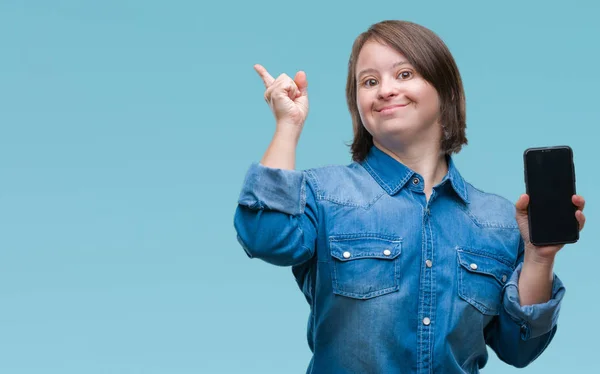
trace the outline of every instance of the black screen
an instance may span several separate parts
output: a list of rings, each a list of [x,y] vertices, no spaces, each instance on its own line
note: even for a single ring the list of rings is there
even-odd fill
[[[529,212],[530,234],[530,239],[532,243],[537,245],[574,242],[578,240],[578,223],[575,217],[576,208],[572,202],[572,197],[575,193],[575,176],[571,150],[567,147],[530,150],[526,151],[525,160],[527,191],[530,198]]]

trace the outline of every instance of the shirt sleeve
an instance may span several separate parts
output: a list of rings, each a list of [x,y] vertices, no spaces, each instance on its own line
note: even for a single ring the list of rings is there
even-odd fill
[[[519,249],[520,254],[518,264],[511,276],[504,287],[503,304],[499,314],[486,330],[486,341],[502,361],[519,368],[527,366],[543,353],[553,339],[557,329],[557,322],[561,305],[565,292],[565,288],[561,280],[554,273],[551,299],[544,303],[521,306],[519,295],[519,279],[523,263],[523,242],[521,238]]]
[[[553,330],[557,324],[560,308],[565,292],[565,288],[561,280],[554,274],[551,296],[550,300],[544,303],[524,306],[521,306],[519,295],[518,283],[523,263],[520,263],[505,286],[505,291],[503,301],[504,307],[506,311],[516,324],[520,326],[522,340],[527,340],[541,336]]]
[[[307,172],[301,171],[273,168],[267,167],[259,163],[252,163],[246,174],[238,200],[234,218],[237,240],[250,258],[259,258],[270,263],[281,266],[290,266],[302,264],[314,256],[317,227],[317,209],[313,189],[308,181]]]

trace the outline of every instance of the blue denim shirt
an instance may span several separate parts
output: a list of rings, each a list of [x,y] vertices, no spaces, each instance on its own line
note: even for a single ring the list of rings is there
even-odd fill
[[[461,177],[451,157],[447,157],[449,169],[443,180],[435,186],[428,202],[423,191],[424,178],[373,146],[364,162],[321,167],[302,171],[269,168],[257,163],[252,164],[245,177],[234,219],[237,239],[250,258],[258,258],[278,266],[291,266],[294,276],[310,307],[307,337],[312,356],[306,373],[478,373],[488,360],[487,345],[505,362],[516,367],[525,367],[542,353],[554,336],[560,306],[565,290],[560,280],[554,276],[551,300],[541,305],[520,306],[518,281],[523,259],[524,245],[516,222],[514,204],[499,196],[478,190]]]

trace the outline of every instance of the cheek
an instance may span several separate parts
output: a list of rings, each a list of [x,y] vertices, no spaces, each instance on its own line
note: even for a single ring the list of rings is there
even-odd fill
[[[427,96],[426,99],[428,111],[434,116],[438,116],[439,112],[440,106],[439,98],[436,91],[434,89],[432,93],[431,91]]]
[[[363,95],[359,94],[357,97],[357,105],[359,113],[364,123],[364,116],[369,114],[368,113],[370,112],[370,108],[371,106],[370,101],[367,96],[363,94]]]
[[[411,83],[413,84],[406,89],[405,95],[407,99],[423,106],[428,99],[427,88],[425,84],[421,82],[416,81]]]
[[[426,109],[427,112],[435,112],[439,110],[439,100],[437,92],[433,86],[426,84],[422,84],[417,87],[409,94],[406,96],[412,101],[418,103],[421,108]]]

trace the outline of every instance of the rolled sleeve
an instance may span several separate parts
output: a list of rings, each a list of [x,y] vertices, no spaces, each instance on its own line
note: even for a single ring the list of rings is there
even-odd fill
[[[237,233],[237,239],[249,257],[262,259],[267,262],[280,266],[297,265],[305,263],[313,257],[315,252],[315,244],[318,221],[318,215],[314,192],[308,180],[309,172],[272,168],[254,162],[248,170],[239,196],[234,218],[234,226]]]
[[[267,167],[258,163],[252,163],[246,174],[241,192],[238,201],[239,205],[244,205],[253,209],[260,209],[273,210],[293,215],[299,215],[304,213],[306,198],[306,177],[303,171],[292,170],[273,168]]]
[[[547,302],[533,305],[521,306],[518,287],[518,282],[522,267],[522,263],[520,263],[505,286],[505,290],[503,302],[505,310],[514,321],[520,325],[522,340],[529,340],[543,335],[549,332],[556,326],[559,314],[561,303],[565,293],[565,288],[558,276],[554,275],[551,299]]]

